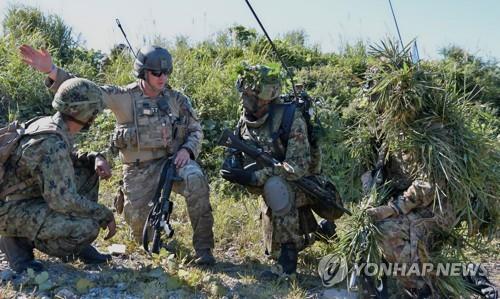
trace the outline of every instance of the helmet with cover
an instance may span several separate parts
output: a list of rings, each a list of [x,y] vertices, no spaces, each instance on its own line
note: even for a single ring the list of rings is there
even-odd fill
[[[62,83],[54,97],[52,103],[52,107],[64,115],[68,116],[73,120],[83,125],[87,125],[91,123],[99,112],[103,109],[103,99],[102,92],[96,84],[86,79],[76,78],[66,80]]]

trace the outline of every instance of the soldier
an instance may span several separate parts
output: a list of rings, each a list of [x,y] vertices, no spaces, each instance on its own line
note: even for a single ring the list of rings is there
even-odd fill
[[[447,242],[447,235],[459,221],[453,199],[446,195],[447,178],[437,176],[425,171],[421,158],[416,151],[408,147],[403,149],[394,145],[389,146],[388,138],[379,136],[386,136],[388,129],[377,125],[377,140],[374,146],[377,150],[377,159],[374,169],[365,172],[361,177],[363,191],[366,195],[376,187],[381,188],[389,200],[384,204],[368,208],[366,212],[378,229],[377,244],[385,261],[392,264],[419,265],[433,261],[433,254],[439,253]],[[437,278],[434,271],[422,275],[397,275],[396,280],[397,286],[388,288],[384,284],[382,292],[375,288],[373,281],[365,280],[363,287],[372,297],[385,298],[388,292],[404,298],[438,298],[445,295],[437,286]],[[483,274],[471,277],[463,277],[470,283],[469,289],[483,294],[484,298],[498,298],[496,289]],[[446,139],[455,135],[452,130],[439,121],[426,119],[426,130],[441,137],[444,142],[450,142]],[[381,95],[379,91],[375,92],[378,82],[371,79],[381,71],[378,67],[372,67],[367,73],[370,79],[366,85],[368,93],[368,103],[375,106]],[[420,116],[411,109],[405,109],[397,114],[398,120],[403,119],[408,123],[418,123]],[[405,124],[401,121],[398,137],[402,142],[409,138],[403,128]],[[383,105],[379,105],[376,111],[381,116],[384,112]],[[421,143],[422,153],[425,145]]]
[[[172,89],[167,83],[173,68],[171,55],[166,49],[154,46],[147,46],[140,49],[134,64],[134,75],[138,80],[125,87],[107,86],[100,87],[103,94],[103,104],[115,114],[117,124],[113,136],[113,145],[119,149],[119,155],[123,163],[123,186],[125,199],[124,212],[125,219],[132,229],[136,241],[142,240],[142,230],[150,209],[148,205],[155,193],[162,169],[169,156],[175,155],[175,163],[178,169],[178,174],[184,181],[174,183],[174,191],[186,198],[188,212],[193,232],[193,245],[196,252],[196,264],[209,265],[216,263],[211,251],[214,247],[212,210],[209,200],[209,189],[208,182],[200,166],[195,161],[200,152],[203,134],[200,122],[187,97],[181,93]],[[53,65],[49,52],[36,50],[24,44],[20,49],[24,61],[38,70],[48,74],[47,85],[52,90],[57,90],[61,83],[74,76]]]
[[[432,260],[431,254],[441,250],[443,237],[442,233],[450,230],[457,221],[450,202],[445,200],[441,201],[439,209],[433,206],[436,191],[443,182],[433,183],[418,170],[417,164],[412,156],[403,152],[388,152],[386,145],[382,143],[377,164],[379,169],[375,169],[362,174],[362,184],[365,192],[369,192],[370,188],[376,184],[386,183],[391,192],[391,199],[387,204],[367,209],[367,214],[372,218],[380,233],[378,243],[384,258],[388,263],[410,264],[421,264]],[[431,275],[420,276],[416,275],[403,275],[396,278],[411,298],[433,298],[439,294],[439,290],[435,286],[435,278]],[[476,276],[464,278],[471,284],[471,288],[483,294],[484,298],[497,298],[497,289],[484,275],[478,273]],[[433,129],[442,127],[436,124]],[[388,290],[396,294],[396,290]]]
[[[5,254],[12,269],[19,273],[29,268],[40,272],[44,266],[38,261],[34,260],[33,249],[35,248],[50,255],[60,257],[65,261],[78,257],[85,263],[102,263],[111,259],[110,255],[100,254],[91,244],[98,236],[99,228],[108,228],[107,240],[114,235],[116,229],[113,213],[107,208],[97,202],[98,177],[109,178],[111,174],[110,169],[105,159],[97,153],[76,154],[72,152],[72,137],[84,127],[91,124],[102,105],[102,95],[98,87],[90,81],[82,79],[71,79],[62,84],[53,100],[52,105],[58,112],[52,116],[39,118],[28,122],[24,132],[4,165],[5,173],[0,185],[0,249]]]
[[[306,124],[302,114],[298,112],[294,114],[287,142],[283,142],[278,133],[284,114],[284,105],[279,105],[279,97],[281,89],[281,81],[278,73],[266,66],[261,65],[247,66],[236,83],[242,101],[243,111],[236,132],[243,141],[252,147],[261,149],[287,164],[289,169],[258,166],[253,159],[241,153],[233,153],[226,158],[221,170],[221,176],[229,181],[246,186],[251,192],[263,195],[263,200],[261,206],[261,221],[266,255],[278,260],[278,271],[265,270],[260,277],[267,279],[273,279],[278,278],[280,274],[291,275],[296,273],[298,253],[308,245],[307,238],[308,234],[317,230],[317,224],[310,210],[306,207],[309,202],[304,193],[300,191],[289,182],[310,174],[311,157]],[[324,222],[325,226],[332,225]]]

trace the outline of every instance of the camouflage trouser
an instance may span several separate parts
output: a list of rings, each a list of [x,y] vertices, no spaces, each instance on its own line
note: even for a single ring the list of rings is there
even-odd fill
[[[175,182],[173,186],[173,191],[184,196],[186,200],[188,213],[193,231],[193,247],[196,249],[206,249],[214,247],[213,226],[213,219],[211,206],[209,200],[209,189],[208,182],[200,167],[194,160],[190,160],[185,166],[177,170],[177,175],[182,178],[182,182]],[[167,159],[163,159],[150,161],[139,164],[125,164],[123,167],[123,186],[125,198],[124,213],[126,222],[130,225],[133,234],[136,241],[141,242],[143,228],[151,207],[147,205],[150,203],[157,189],[162,169]]]
[[[98,235],[99,231],[99,225],[97,221],[90,218],[83,218],[62,214],[51,210],[42,197],[38,198],[15,200],[5,202],[0,200],[0,235],[10,237],[17,237],[26,238],[34,243],[35,248],[50,255],[59,257],[77,253],[94,241]],[[90,200],[97,201],[98,187],[98,178],[93,170],[85,169],[75,169],[75,178],[79,192]]]
[[[265,200],[261,200],[261,220],[264,244],[265,248],[267,254],[274,258],[277,258],[280,252],[281,244],[290,243],[294,243],[297,249],[301,250],[307,245],[304,238],[305,232],[301,229],[300,220],[300,213],[299,206],[306,201],[305,196],[302,192],[298,192],[294,189],[291,199],[291,208],[289,212],[282,216],[273,215],[272,209],[266,205]]]
[[[422,263],[430,261],[429,251],[436,250],[438,238],[438,227],[442,227],[443,223],[435,216],[430,207],[429,207],[403,215],[395,216],[376,222],[377,227],[380,231],[380,242],[378,243],[382,250],[383,256],[389,263],[408,264],[407,270],[411,263]],[[404,288],[411,289],[421,289],[426,285],[432,288],[432,278],[424,276],[397,276],[397,278]]]

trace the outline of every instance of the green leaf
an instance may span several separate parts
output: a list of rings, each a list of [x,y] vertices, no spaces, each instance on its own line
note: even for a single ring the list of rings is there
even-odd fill
[[[178,278],[170,276],[168,276],[166,281],[167,285],[167,288],[170,290],[177,289],[182,287],[182,283]]]
[[[35,276],[35,282],[39,285],[45,282],[49,279],[49,275],[48,272],[44,271]]]
[[[46,291],[51,289],[55,287],[55,285],[49,280],[48,280],[40,284],[38,284],[38,286],[40,291]]]
[[[95,285],[92,281],[82,278],[83,279],[79,279],[76,284],[76,290],[80,293],[84,293],[86,292]]]

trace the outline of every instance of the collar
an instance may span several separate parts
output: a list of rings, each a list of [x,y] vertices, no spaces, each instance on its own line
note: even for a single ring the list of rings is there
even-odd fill
[[[60,112],[56,112],[55,114],[51,116],[53,123],[57,125],[57,126],[64,135],[65,139],[70,143],[68,147],[72,148],[74,141],[74,136],[70,134],[69,129],[64,121],[61,113]]]
[[[251,128],[257,128],[261,126],[265,123],[269,116],[269,113],[267,113],[258,119],[254,120],[249,120],[246,115],[243,115],[243,120],[246,125]]]
[[[144,90],[143,84],[146,84],[145,81],[146,80],[140,79],[136,82],[137,87],[141,90],[142,96],[149,98],[150,98],[149,96],[145,95]],[[157,97],[157,98],[162,97],[166,95],[169,89],[171,89],[170,85],[167,82],[164,87],[159,93]]]

